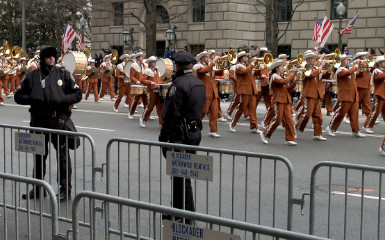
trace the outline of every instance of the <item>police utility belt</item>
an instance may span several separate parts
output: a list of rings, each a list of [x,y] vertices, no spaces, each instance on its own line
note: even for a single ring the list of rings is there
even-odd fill
[[[68,115],[69,113],[69,111],[33,111],[30,109],[29,111],[33,117],[49,117],[53,118],[64,115]]]
[[[189,131],[202,130],[202,122],[203,121],[199,120],[183,119],[182,123],[187,130]]]

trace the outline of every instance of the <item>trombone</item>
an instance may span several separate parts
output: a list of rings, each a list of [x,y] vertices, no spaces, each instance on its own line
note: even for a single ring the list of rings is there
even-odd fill
[[[230,50],[228,54],[225,56],[221,57],[218,59],[216,64],[213,69],[215,71],[223,71],[225,66],[224,67],[225,62],[229,62],[232,65],[236,63],[237,59],[237,55],[235,51],[234,50]]]
[[[269,53],[267,53],[264,57],[258,58],[257,57],[257,61],[253,69],[253,70],[258,71],[260,71],[266,68],[268,68],[272,65],[273,61],[273,55]],[[252,61],[252,59],[250,59],[248,64],[250,64]],[[263,62],[260,64],[258,64],[258,62]]]

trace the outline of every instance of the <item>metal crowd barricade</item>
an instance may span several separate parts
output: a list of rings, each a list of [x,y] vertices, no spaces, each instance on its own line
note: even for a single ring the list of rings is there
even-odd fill
[[[58,218],[58,208],[55,191],[53,189],[47,182],[40,180],[4,173],[0,173],[1,188],[0,193],[1,198],[0,203],[0,207],[2,208],[0,220],[1,231],[0,238],[5,240],[10,239],[20,239],[26,237],[29,239],[41,239],[57,239],[59,233]],[[38,186],[46,192],[49,197],[49,200],[38,201],[39,208],[38,212],[31,208],[31,202],[29,198],[25,201],[21,202],[17,195],[21,193],[20,189],[27,190],[32,188],[32,186]],[[50,222],[45,221],[43,214],[44,208],[48,203],[51,210],[51,217]],[[43,191],[41,191],[40,198],[41,200],[43,197]],[[45,227],[46,224],[51,225],[51,230],[49,227]],[[19,188],[19,192],[15,190]]]
[[[29,133],[44,134],[49,141],[48,148],[48,155],[46,161],[46,173],[43,180],[47,181],[59,194],[61,185],[57,182],[60,177],[60,164],[58,164],[60,157],[59,151],[55,151],[54,145],[49,143],[55,139],[57,143],[55,147],[59,149],[60,138],[66,142],[66,151],[67,153],[69,137],[76,137],[80,138],[80,146],[75,150],[69,150],[69,156],[65,156],[66,167],[68,167],[69,159],[71,159],[72,167],[72,176],[71,180],[72,186],[72,199],[79,191],[90,190],[95,191],[95,179],[96,172],[102,170],[95,167],[95,143],[92,137],[86,133],[74,132],[59,130],[2,124],[0,124],[0,138],[3,138],[0,142],[0,172],[8,173],[26,177],[33,177],[36,173],[34,166],[36,161],[35,154],[19,151],[15,148],[16,144],[15,139],[16,134],[23,133]],[[71,223],[71,200],[62,201],[58,201],[59,215],[58,220],[64,222]],[[19,201],[23,194],[25,195],[29,192],[22,192],[18,189],[10,188],[11,194],[15,201]],[[39,200],[31,199],[32,203],[33,201],[31,214],[41,214],[40,210],[37,208]],[[52,213],[46,208],[44,213],[42,213],[44,217],[51,217]],[[85,220],[88,217],[83,214]],[[18,190],[18,194],[13,194]],[[24,199],[20,202],[28,200]],[[82,223],[88,225],[90,223]],[[68,170],[66,174],[68,177]],[[26,209],[20,209],[26,211]]]
[[[120,213],[119,217],[121,221],[128,224],[123,226],[123,223],[115,232],[121,239],[125,238],[136,239],[163,239],[162,230],[158,231],[156,226],[162,226],[162,220],[157,221],[157,219],[161,219],[160,215],[167,215],[171,216],[174,221],[175,217],[191,219],[194,223],[193,226],[203,227],[203,225],[210,225],[209,229],[218,231],[221,227],[221,232],[230,232],[230,230],[236,234],[238,230],[247,232],[248,238],[243,239],[258,239],[265,236],[271,238],[271,236],[277,238],[302,240],[319,240],[324,238],[293,232],[286,230],[279,229],[218,217],[173,208],[139,201],[109,195],[100,193],[86,191],[78,194],[74,199],[72,212],[73,224],[73,240],[90,238],[93,234],[94,229],[89,229],[89,233],[86,231],[80,231],[78,220],[78,208],[82,199],[88,199],[91,206],[93,200],[101,201],[106,204],[115,204]],[[102,229],[98,229],[98,233],[104,232],[104,237],[96,235],[97,239],[110,239],[109,231],[111,231],[109,223],[107,219],[102,223],[96,225]],[[135,222],[133,231],[125,232],[130,221]],[[133,212],[134,217],[123,216],[124,210]],[[145,213],[152,216],[152,223],[148,222],[148,219],[144,218]],[[149,234],[146,234],[146,229],[149,229]],[[108,211],[104,214],[108,215]]]
[[[291,163],[282,156],[274,155],[195,146],[119,138],[109,140],[107,147],[107,180],[106,193],[117,196],[162,205],[170,206],[171,200],[171,177],[166,175],[166,161],[162,154],[162,147],[166,147],[172,150],[187,151],[196,151],[196,154],[213,156],[214,162],[214,177],[213,182],[197,180],[192,180],[193,193],[196,212],[247,222],[290,230],[292,225],[292,218],[293,204],[298,204],[298,200],[293,199],[293,171]],[[108,216],[105,218],[110,219],[111,228],[121,225],[119,219]],[[150,221],[151,216],[147,216]]]
[[[383,175],[385,171],[384,167],[362,165],[345,163],[324,161],[317,164],[313,169],[311,174],[310,199],[309,234],[325,235],[329,238],[342,239],[384,239],[381,229],[385,229],[385,223],[382,205],[385,198],[382,197],[383,187]],[[316,186],[316,176],[318,181]]]

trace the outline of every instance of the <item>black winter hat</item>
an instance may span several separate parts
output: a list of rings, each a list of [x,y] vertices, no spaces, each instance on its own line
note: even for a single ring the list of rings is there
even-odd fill
[[[57,60],[57,56],[58,52],[57,52],[56,48],[50,46],[46,46],[46,47],[41,48],[40,53],[40,61],[41,63],[44,62],[44,58],[47,57],[55,56],[55,60]]]

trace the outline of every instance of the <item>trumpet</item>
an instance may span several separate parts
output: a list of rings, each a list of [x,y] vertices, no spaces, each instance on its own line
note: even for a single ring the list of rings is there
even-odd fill
[[[258,58],[257,57],[257,62],[254,67],[253,70],[258,71],[260,71],[271,66],[273,62],[273,55],[269,53],[267,53],[264,57]],[[251,63],[253,59],[250,59],[248,64],[250,64]],[[258,62],[262,62],[262,64],[258,64]]]
[[[297,57],[297,59],[290,61],[288,65],[287,64],[287,69],[288,73],[294,66],[301,66],[303,68],[305,66],[303,60],[303,54],[299,54]]]
[[[234,50],[230,50],[228,54],[226,56],[220,57],[217,61],[216,65],[214,67],[214,71],[223,71],[225,66],[224,65],[226,61],[230,63],[231,65],[236,63],[237,59],[237,55],[235,51]]]
[[[359,65],[358,66],[358,71],[361,72],[365,71],[369,71],[374,67],[375,63],[375,59],[373,55],[369,55],[365,60],[361,61]]]
[[[309,77],[311,74],[312,69],[310,65],[309,64],[306,64],[302,67],[297,69],[296,77],[298,77],[300,81],[304,80],[305,77]]]

